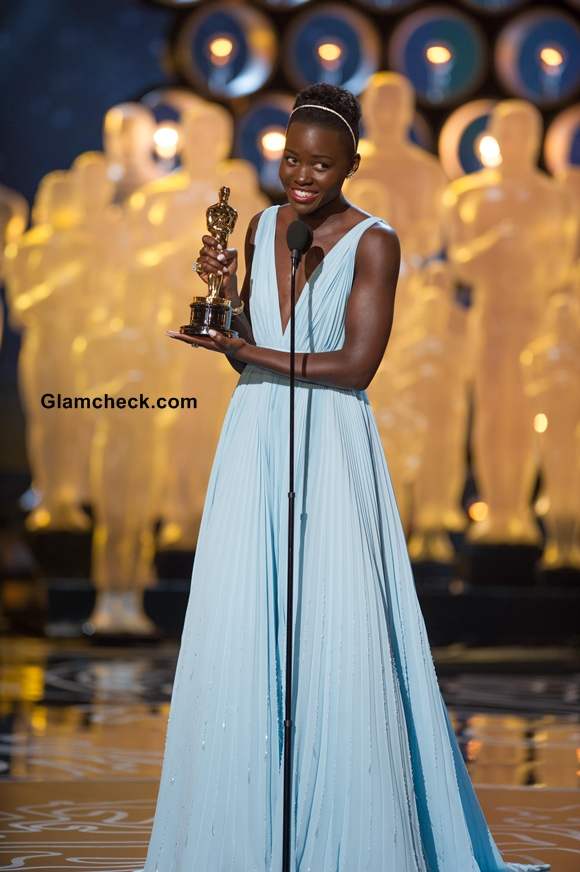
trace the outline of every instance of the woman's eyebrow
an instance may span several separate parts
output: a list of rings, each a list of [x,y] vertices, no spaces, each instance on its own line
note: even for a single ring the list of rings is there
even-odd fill
[[[312,157],[325,158],[331,160],[333,159],[332,156],[323,154],[313,154]],[[286,147],[286,151],[292,152],[294,154],[298,154],[297,152],[292,149],[288,147]]]

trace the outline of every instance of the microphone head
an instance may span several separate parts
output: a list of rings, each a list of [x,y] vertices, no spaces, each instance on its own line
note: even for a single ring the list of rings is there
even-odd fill
[[[287,244],[290,251],[297,251],[301,254],[307,251],[312,243],[313,236],[311,228],[303,221],[298,219],[294,221],[288,226],[287,235]]]

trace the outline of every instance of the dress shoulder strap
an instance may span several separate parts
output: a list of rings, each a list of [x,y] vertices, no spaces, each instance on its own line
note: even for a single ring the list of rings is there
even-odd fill
[[[255,237],[255,242],[256,248],[263,239],[265,235],[271,227],[272,223],[275,219],[277,205],[273,205],[265,208],[262,212],[258,221]]]

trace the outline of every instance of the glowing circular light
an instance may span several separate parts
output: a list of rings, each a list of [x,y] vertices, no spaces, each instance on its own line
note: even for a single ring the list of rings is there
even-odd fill
[[[208,45],[208,51],[211,62],[217,66],[221,66],[230,62],[233,54],[235,46],[233,40],[226,36],[219,36],[211,39]]]
[[[425,51],[425,55],[429,63],[436,65],[445,64],[450,62],[452,58],[452,53],[448,47],[440,44],[434,44],[427,47]]]
[[[283,154],[286,138],[285,128],[278,126],[267,128],[262,134],[260,140],[260,146],[262,153],[267,160],[279,160]]]
[[[480,157],[482,165],[488,168],[492,168],[501,165],[502,159],[499,144],[495,138],[491,134],[483,133],[476,141],[475,148]]]
[[[175,123],[165,122],[158,126],[153,136],[154,145],[157,156],[165,160],[169,160],[175,157],[178,151],[180,140],[180,132],[178,127]]]
[[[534,430],[538,433],[543,433],[547,430],[548,426],[548,420],[547,416],[543,413],[537,413],[534,418]]]
[[[252,94],[261,88],[272,75],[277,55],[277,41],[272,23],[263,13],[250,6],[227,0],[223,2],[204,4],[186,18],[177,38],[176,48],[178,64],[184,75],[197,91],[207,96],[233,99]]]
[[[294,18],[285,36],[283,52],[283,64],[287,77],[298,90],[317,82],[325,82],[343,87],[358,95],[363,90],[369,78],[378,68],[380,60],[380,45],[376,29],[363,14],[343,4],[322,4],[302,12]]]
[[[466,174],[480,170],[485,166],[492,166],[495,158],[495,146],[488,139],[489,135],[486,130],[489,118],[495,104],[493,100],[483,99],[468,102],[452,112],[445,122],[441,130],[438,148],[440,160],[449,179],[456,179]]]
[[[482,501],[478,500],[471,503],[469,506],[467,511],[470,518],[474,521],[483,521],[487,517],[488,511],[488,507],[486,503]]]
[[[486,69],[486,42],[480,28],[471,18],[449,6],[429,6],[406,16],[394,29],[390,38],[388,52],[390,68],[406,76],[411,82],[417,94],[417,99],[431,105],[447,105],[457,101],[475,89],[484,77]]]
[[[572,95],[580,85],[580,29],[574,19],[561,11],[544,8],[522,13],[512,19],[500,33],[496,41],[495,58],[498,75],[503,85],[510,93],[541,106],[551,106],[559,104]]]
[[[329,42],[323,41],[317,46],[317,51],[323,65],[330,67],[336,66],[340,61],[343,54],[343,49],[337,42]]]
[[[234,149],[235,156],[250,161],[256,169],[262,189],[273,195],[279,194],[282,189],[278,176],[279,164],[284,148],[286,130],[295,97],[289,94],[277,92],[264,93],[253,100],[249,109],[240,117],[236,126],[236,135]]]
[[[551,68],[556,68],[561,66],[564,62],[564,57],[561,51],[557,48],[553,46],[543,46],[539,52],[540,59],[545,66]]]
[[[562,175],[571,167],[580,167],[580,104],[576,104],[559,113],[550,125],[546,133],[544,148],[545,162],[550,172],[556,176]]]

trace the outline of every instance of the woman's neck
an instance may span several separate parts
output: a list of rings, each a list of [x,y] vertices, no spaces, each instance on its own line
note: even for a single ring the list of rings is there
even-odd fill
[[[344,213],[351,205],[341,192],[337,197],[322,206],[315,211],[307,215],[298,215],[289,203],[290,208],[294,214],[294,218],[302,220],[314,231],[321,229],[332,216]]]

